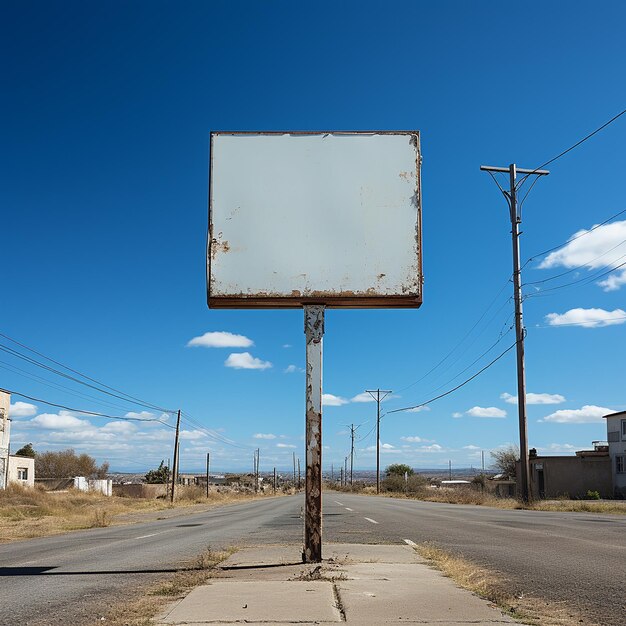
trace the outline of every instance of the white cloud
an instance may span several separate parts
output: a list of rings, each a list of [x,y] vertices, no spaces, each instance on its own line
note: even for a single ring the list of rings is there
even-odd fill
[[[276,446],[278,448],[294,448],[298,447],[296,445],[281,443],[277,443]]]
[[[478,446],[472,445],[471,444],[469,445],[463,446],[463,449],[474,451],[482,449]]]
[[[615,267],[623,261],[626,254],[626,219],[601,226],[592,231],[583,229],[575,233],[567,244],[558,250],[550,254],[540,263],[539,268],[544,269],[556,267],[572,268],[581,266],[592,270],[611,266]],[[611,291],[619,289],[621,285],[626,284],[626,270],[622,269],[617,271],[598,283],[605,291]]]
[[[268,361],[262,361],[261,359],[254,357],[248,352],[242,353],[231,353],[224,363],[226,367],[237,369],[243,369],[264,370],[272,367],[272,363]]]
[[[407,410],[406,412],[415,413],[427,411],[431,411],[431,409],[429,406],[425,405],[426,406],[418,406]]]
[[[565,453],[569,454],[581,449],[583,447],[577,447],[570,444],[560,444],[552,443],[545,447],[537,447],[537,451],[541,454],[552,454]]]
[[[245,348],[250,347],[254,344],[252,340],[242,335],[233,334],[229,332],[218,331],[214,332],[207,332],[200,336],[192,338],[187,344],[187,347],[225,348]]]
[[[606,326],[626,323],[626,311],[619,309],[608,311],[598,308],[592,308],[588,309],[580,308],[576,308],[570,310],[563,314],[551,313],[545,316],[546,320],[550,326],[573,325],[577,325],[588,328],[593,328]]]
[[[350,402],[361,403],[375,402],[375,400],[369,393],[363,392],[351,398]]]
[[[325,393],[327,394],[322,394],[322,404],[325,406],[341,406],[349,403],[349,401],[345,398],[331,394]]]
[[[526,403],[529,405],[542,405],[559,404],[565,402],[565,397],[559,394],[537,393],[529,393],[526,394]],[[499,397],[509,404],[517,404],[518,400],[517,396],[514,396],[508,393],[502,393]]]
[[[428,443],[431,441],[417,436],[401,436],[400,439],[407,442],[412,443]]]
[[[559,410],[538,421],[547,422],[577,424],[590,423],[604,423],[603,416],[608,415],[614,411],[611,409],[594,405],[586,405],[579,409],[573,409]]]
[[[257,433],[252,436],[257,439],[271,440],[276,439],[276,435],[269,433]]]
[[[463,414],[460,412],[454,412],[453,414],[452,412],[452,417],[455,418],[461,418]]]
[[[54,430],[59,429],[66,429],[79,428],[85,426],[92,426],[89,422],[84,420],[80,420],[70,413],[66,411],[61,411],[57,414],[44,413],[36,416],[29,422],[41,428]]]
[[[482,407],[476,406],[466,411],[466,415],[474,417],[487,418],[504,418],[507,414],[505,410],[495,407]]]
[[[383,449],[393,449],[395,446],[392,445],[387,443],[384,443],[379,446]]]
[[[434,444],[426,446],[422,446],[418,448],[418,451],[428,453],[434,453],[443,452],[444,448],[438,444]]]
[[[16,403],[11,403],[9,409],[9,415],[11,418],[24,417],[30,417],[36,414],[38,408],[34,405],[26,402],[19,401],[14,402]]]
[[[301,373],[305,371],[304,369],[292,364],[290,364],[282,371],[287,374],[294,373]]]
[[[290,348],[293,346],[290,344],[283,344],[282,347],[286,349]]]

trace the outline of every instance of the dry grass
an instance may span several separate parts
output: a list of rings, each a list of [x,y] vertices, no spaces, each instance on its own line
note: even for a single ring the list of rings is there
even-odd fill
[[[5,490],[0,490],[0,543],[37,537],[48,536],[81,529],[105,527],[111,525],[124,524],[142,521],[141,516],[133,514],[172,509],[200,504],[212,507],[265,496],[248,492],[223,492],[211,491],[207,499],[205,489],[194,487],[179,487],[177,500],[173,506],[163,499],[153,500],[114,496],[108,497],[101,494],[69,490],[65,492],[48,492],[39,488],[30,489],[17,485],[11,485]]]
[[[186,567],[173,574],[168,575],[152,585],[136,593],[134,599],[129,602],[119,603],[103,616],[103,622],[110,626],[151,626],[155,617],[164,609],[167,603],[183,597],[194,588],[205,583],[209,579],[216,575],[216,566],[231,555],[236,550],[232,548],[222,552],[214,552],[209,548]]]
[[[434,567],[450,578],[461,587],[470,591],[497,605],[505,613],[520,622],[537,626],[568,626],[572,624],[584,623],[590,626],[595,626],[562,603],[549,603],[539,598],[526,595],[515,596],[509,582],[501,575],[444,551],[428,543],[416,545],[414,549]]]
[[[626,515],[626,501],[622,500],[607,501],[585,500],[573,500],[566,498],[562,498],[551,500],[538,500],[526,505],[514,498],[497,497],[488,491],[481,491],[473,487],[455,488],[437,488],[425,487],[416,491],[407,493],[390,491],[381,493],[382,497],[415,499],[425,501],[455,504],[466,504],[491,507],[502,509],[517,509],[560,512],[583,512]],[[375,486],[368,485],[363,487],[350,487],[335,489],[338,491],[368,495],[376,495]]]

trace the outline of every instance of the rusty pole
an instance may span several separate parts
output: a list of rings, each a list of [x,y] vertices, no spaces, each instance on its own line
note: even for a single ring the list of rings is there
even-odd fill
[[[322,351],[324,328],[324,315],[325,307],[321,305],[304,305],[304,321],[306,341],[306,468],[305,491],[305,525],[303,559],[305,563],[322,562],[322,489],[321,473],[322,441]]]

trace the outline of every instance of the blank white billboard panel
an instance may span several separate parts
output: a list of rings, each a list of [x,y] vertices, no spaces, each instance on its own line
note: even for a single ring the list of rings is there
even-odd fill
[[[334,307],[419,307],[422,298],[420,152],[418,131],[403,132],[252,133],[212,132],[207,273],[209,307],[229,308],[299,307],[312,302]]]

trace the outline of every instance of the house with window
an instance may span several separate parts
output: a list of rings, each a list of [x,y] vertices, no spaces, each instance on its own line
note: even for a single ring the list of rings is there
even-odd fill
[[[35,481],[35,458],[13,455],[8,456],[8,484],[19,484],[28,487],[34,487]]]
[[[613,487],[615,497],[626,497],[626,411],[622,411],[604,416],[607,421],[607,437],[612,469]]]

